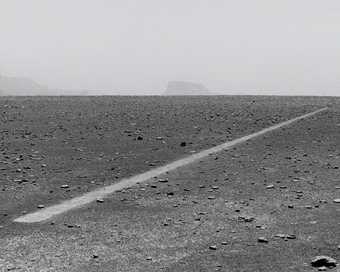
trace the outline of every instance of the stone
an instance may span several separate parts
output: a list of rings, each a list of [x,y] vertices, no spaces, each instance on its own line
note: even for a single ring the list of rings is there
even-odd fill
[[[208,247],[210,248],[209,249],[213,250],[217,250],[217,246],[216,245],[212,245]]]
[[[168,179],[158,179],[158,182],[163,183],[167,183],[168,181]]]
[[[36,206],[40,209],[41,209],[45,207],[45,206],[40,204],[41,205]]]
[[[95,200],[97,201],[95,202],[102,203],[104,202],[104,199],[100,198],[99,198]]]
[[[273,189],[274,187],[274,185],[272,184],[267,186],[266,185],[266,189]]]
[[[311,265],[314,267],[323,267],[332,268],[336,267],[337,263],[336,260],[328,256],[317,256],[311,261]]]
[[[340,198],[336,199],[334,199],[333,202],[336,203],[340,203]]]
[[[267,239],[264,237],[259,237],[258,240],[258,242],[263,243],[268,243],[269,242],[268,239]]]
[[[65,189],[70,187],[68,186],[70,185],[65,184],[63,185],[62,185],[59,187]]]

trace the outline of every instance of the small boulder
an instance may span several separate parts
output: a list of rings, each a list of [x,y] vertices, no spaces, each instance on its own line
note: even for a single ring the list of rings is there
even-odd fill
[[[317,256],[311,261],[311,265],[314,267],[324,267],[331,268],[336,267],[337,263],[336,260],[328,256]]]

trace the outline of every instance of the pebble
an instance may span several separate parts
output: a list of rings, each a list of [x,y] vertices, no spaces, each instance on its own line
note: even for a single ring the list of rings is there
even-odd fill
[[[324,267],[331,268],[336,267],[337,263],[336,260],[328,256],[317,256],[311,261],[311,265],[314,267]]]
[[[258,240],[258,242],[263,243],[268,243],[269,242],[268,239],[267,239],[264,237],[259,237]]]
[[[158,182],[163,183],[169,182],[168,181],[168,179],[158,179]]]

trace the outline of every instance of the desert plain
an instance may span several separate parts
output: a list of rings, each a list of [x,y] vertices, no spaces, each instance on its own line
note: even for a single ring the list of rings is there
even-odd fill
[[[316,271],[321,270],[338,271],[340,265],[315,267],[310,264],[316,256],[328,256],[340,262],[340,98],[326,97],[224,96],[132,97],[89,96],[85,97],[0,97],[0,271],[268,271]],[[252,139],[150,180],[116,192],[105,198],[38,223],[19,223],[13,221],[18,217],[50,206],[146,171],[299,116],[326,107],[325,111]]]

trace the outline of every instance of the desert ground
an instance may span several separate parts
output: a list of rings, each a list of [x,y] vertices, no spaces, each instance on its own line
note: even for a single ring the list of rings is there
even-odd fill
[[[154,97],[0,97],[0,271],[246,271],[339,271],[340,252],[340,98],[326,97],[215,96]],[[187,156],[327,106],[325,111],[253,139],[166,174],[162,179],[158,177],[115,193],[104,199],[54,217],[50,220],[34,224],[12,222],[15,218],[50,206]],[[311,263],[314,258],[322,255],[331,257],[338,262],[336,267],[314,267]]]

